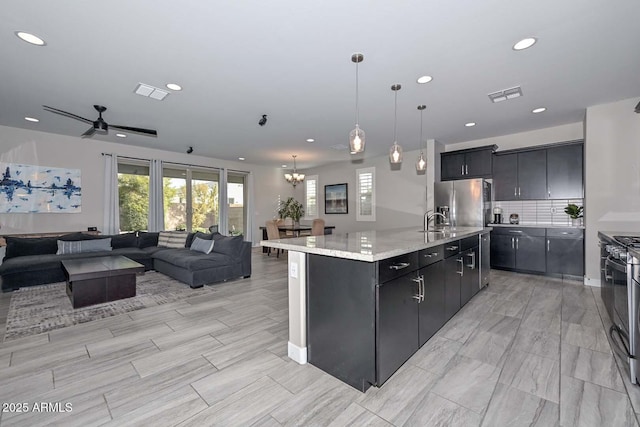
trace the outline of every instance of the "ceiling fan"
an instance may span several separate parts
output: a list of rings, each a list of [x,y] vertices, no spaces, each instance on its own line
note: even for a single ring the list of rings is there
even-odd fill
[[[99,105],[94,105],[94,108],[98,111],[99,116],[96,120],[92,120],[58,109],[44,105],[43,106],[45,110],[57,114],[85,122],[92,125],[88,130],[81,135],[83,137],[92,137],[96,132],[103,133],[107,133],[109,128],[119,129],[125,131],[137,133],[147,136],[157,137],[157,132],[156,130],[133,127],[118,125],[109,125],[102,117],[102,113],[106,111],[106,107]]]

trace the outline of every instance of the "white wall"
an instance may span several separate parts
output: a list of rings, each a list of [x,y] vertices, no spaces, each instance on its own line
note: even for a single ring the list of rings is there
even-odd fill
[[[587,282],[598,283],[600,275],[599,266],[599,254],[597,231],[628,231],[640,234],[640,114],[634,113],[634,108],[640,99],[635,98],[587,108],[586,121],[585,158],[586,177],[585,202],[587,206],[585,218],[586,222],[585,261]]]
[[[319,217],[325,219],[326,225],[334,225],[337,233],[377,229],[375,230],[413,226],[422,228],[423,215],[427,209],[427,184],[429,177],[433,172],[433,156],[429,150],[433,150],[434,143],[430,140],[430,146],[427,150],[427,173],[417,174],[415,167],[419,154],[419,150],[404,152],[401,168],[397,170],[392,170],[388,156],[384,156],[356,161],[349,160],[306,170],[309,175],[318,175],[319,201]],[[376,222],[356,221],[355,203],[356,191],[356,169],[375,167],[376,205]],[[324,214],[324,185],[348,183],[348,214]]]
[[[582,121],[575,123],[519,133],[483,139],[473,140],[455,144],[446,145],[446,151],[452,151],[495,144],[498,146],[498,151],[508,150],[540,145],[584,139],[584,130]]]
[[[81,169],[82,191],[82,213],[42,213],[38,214],[0,213],[0,234],[70,231],[85,230],[90,226],[103,227],[103,181],[104,173],[102,153],[114,153],[121,156],[155,159],[180,163],[233,169],[253,172],[256,185],[253,214],[254,221],[253,234],[254,244],[260,241],[262,233],[257,229],[268,219],[275,215],[278,196],[286,198],[292,195],[292,187],[283,180],[281,168],[258,166],[242,162],[232,162],[194,155],[130,146],[125,143],[119,144],[8,127],[0,126],[0,161],[4,162],[68,168]]]

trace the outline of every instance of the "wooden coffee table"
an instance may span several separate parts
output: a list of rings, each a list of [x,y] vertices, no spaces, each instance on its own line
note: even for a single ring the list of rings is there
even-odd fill
[[[101,303],[132,297],[136,295],[136,274],[144,274],[144,266],[123,256],[106,256],[101,257],[66,260],[62,261],[63,268],[67,281],[67,293],[74,308],[78,308]]]

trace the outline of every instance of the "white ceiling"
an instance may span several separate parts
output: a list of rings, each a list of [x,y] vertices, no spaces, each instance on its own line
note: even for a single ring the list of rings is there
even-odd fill
[[[353,52],[363,52],[365,59],[360,65],[360,124],[367,134],[366,157],[384,155],[393,141],[394,95],[389,86],[402,83],[398,98],[398,142],[408,151],[419,147],[420,114],[415,107],[424,103],[424,139],[433,138],[447,144],[582,121],[586,107],[640,95],[640,49],[638,45],[640,3],[636,0],[552,0],[520,1],[506,0],[304,1],[294,0],[266,1],[139,0],[93,1],[5,0],[0,23],[0,124],[79,137],[88,127],[85,123],[42,110],[44,104],[92,119],[97,117],[93,104],[107,105],[106,122],[158,130],[157,139],[131,134],[125,139],[116,138],[115,132],[85,140],[88,145],[95,139],[182,152],[192,145],[196,154],[230,160],[243,156],[250,163],[278,166],[296,154],[299,169],[350,158],[348,152],[332,150],[331,145],[346,144],[355,120],[355,64],[350,61]],[[170,81],[184,87],[161,102],[132,93],[139,82],[162,88]],[[524,97],[492,105],[486,94],[520,84]],[[19,30],[34,33],[46,40],[44,48],[26,44],[13,34]],[[527,36],[535,36],[539,42],[528,50],[515,52],[511,45]],[[416,78],[427,73],[435,78],[430,84],[417,85]],[[543,105],[549,110],[535,116],[530,110]],[[268,123],[263,128],[257,124],[262,114],[268,114]],[[40,123],[25,122],[24,116],[38,117]],[[471,129],[463,125],[470,121],[479,123]]]

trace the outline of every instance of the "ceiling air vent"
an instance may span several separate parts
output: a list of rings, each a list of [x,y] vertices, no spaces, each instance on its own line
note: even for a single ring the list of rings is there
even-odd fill
[[[134,92],[139,95],[152,98],[158,100],[163,100],[169,93],[163,90],[143,83],[139,83]]]
[[[522,91],[519,86],[503,90],[488,94],[488,96],[493,103],[501,102],[507,100],[523,96],[522,95]]]

